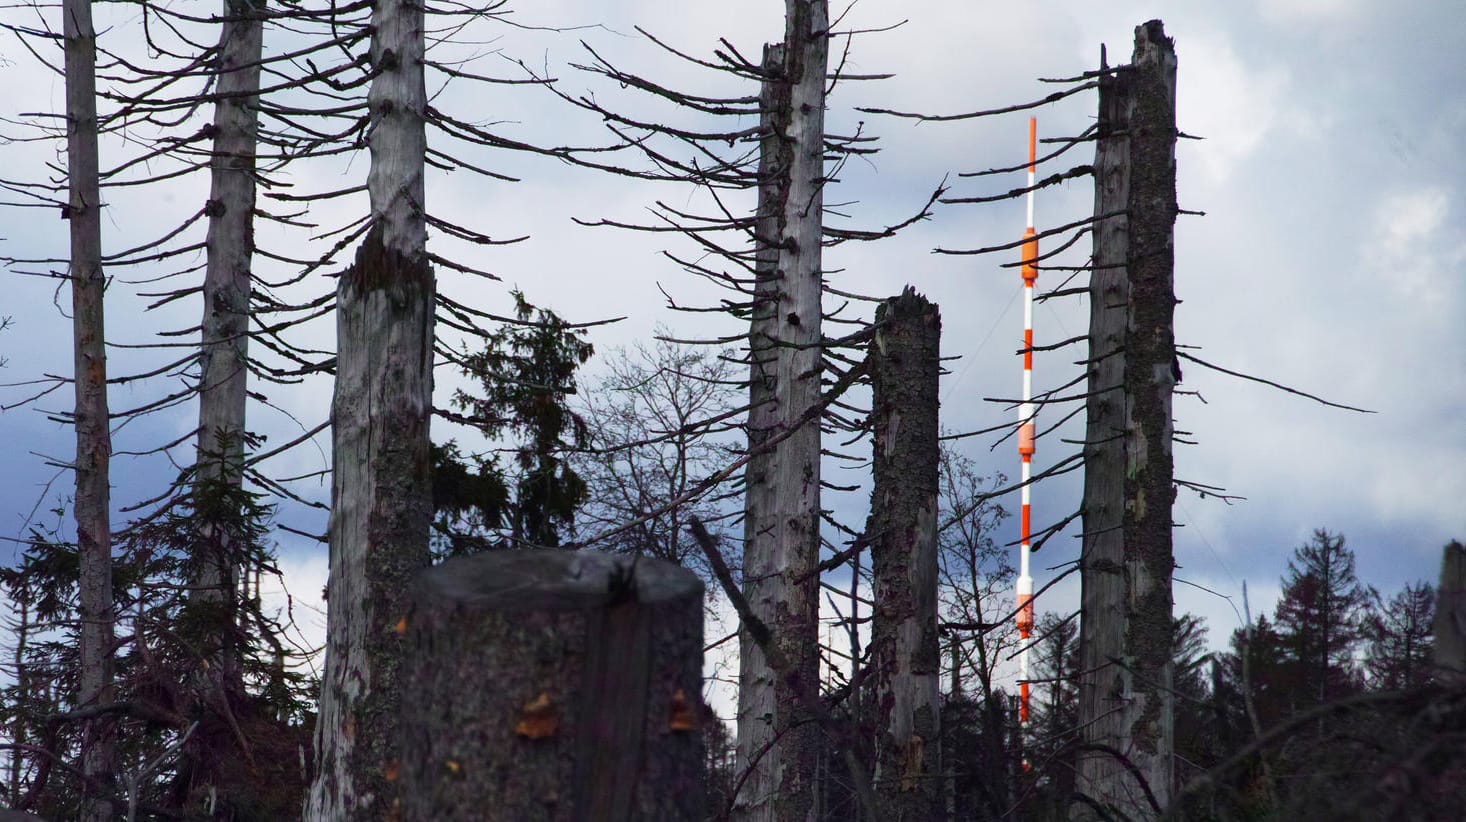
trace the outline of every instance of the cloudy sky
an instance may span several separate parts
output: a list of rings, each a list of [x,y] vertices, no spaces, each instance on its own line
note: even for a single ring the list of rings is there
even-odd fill
[[[1200,444],[1177,447],[1177,475],[1247,498],[1230,504],[1182,492],[1175,513],[1178,578],[1215,592],[1178,584],[1177,607],[1207,615],[1217,643],[1236,625],[1245,580],[1254,614],[1271,609],[1289,552],[1320,527],[1347,534],[1363,577],[1388,593],[1410,580],[1434,577],[1441,545],[1466,535],[1466,322],[1466,171],[1458,145],[1466,123],[1466,15],[1439,0],[1260,0],[1254,3],[999,3],[974,0],[862,0],[841,17],[841,30],[893,29],[854,37],[847,69],[858,74],[895,73],[894,80],[842,84],[830,101],[830,130],[862,129],[881,138],[881,154],[849,164],[826,202],[848,203],[849,225],[872,227],[903,219],[947,174],[954,194],[992,194],[1023,184],[1020,175],[974,182],[955,173],[1017,164],[1025,152],[1025,116],[923,125],[855,112],[857,106],[951,113],[1035,100],[1054,88],[1036,80],[1094,69],[1104,42],[1113,65],[1129,58],[1135,24],[1160,16],[1177,45],[1181,130],[1204,138],[1178,147],[1180,205],[1207,215],[1180,218],[1176,236],[1177,338],[1207,360],[1378,413],[1353,414],[1187,365],[1175,419]],[[661,289],[691,304],[718,296],[660,254],[694,252],[679,239],[580,227],[570,218],[644,220],[649,203],[699,204],[690,188],[646,185],[523,156],[477,152],[472,160],[523,179],[512,186],[459,172],[430,179],[430,209],[497,237],[532,236],[518,245],[452,253],[503,278],[498,284],[443,274],[444,290],[490,310],[505,310],[509,284],[574,321],[626,316],[593,336],[602,348],[646,338],[659,323],[686,337],[738,329],[667,309]],[[891,241],[835,249],[826,260],[838,288],[882,296],[911,283],[941,305],[944,354],[955,357],[942,389],[944,426],[959,432],[1007,421],[1013,412],[981,398],[1013,396],[1019,388],[1020,287],[1007,259],[934,255],[933,247],[972,248],[1016,239],[1024,221],[1021,203],[948,207]],[[746,56],[782,34],[782,4],[770,0],[595,3],[558,0],[527,5],[513,16],[522,25],[587,28],[553,33],[491,25],[469,34],[481,73],[514,74],[510,57],[549,71],[565,90],[652,116],[677,116],[566,66],[587,59],[579,40],[629,69],[696,93],[742,95],[756,90],[685,65],[636,34],[638,25],[685,52],[707,57],[724,37]],[[69,492],[71,479],[47,463],[70,456],[69,431],[29,406],[0,412],[0,537],[17,538]],[[11,272],[0,295],[0,312],[14,322],[0,337],[3,382],[20,383],[70,371],[69,329],[55,280]],[[585,144],[608,139],[600,126],[539,91],[451,85],[436,104],[513,137]],[[111,253],[138,245],[200,208],[208,185],[202,178],[110,195],[103,242]],[[109,339],[135,345],[198,322],[196,299],[146,313],[139,293],[185,285],[189,275],[157,285],[152,269],[117,271],[109,295]],[[0,46],[3,134],[23,137],[22,113],[58,110],[63,86],[12,39]],[[325,418],[331,385],[320,380],[268,390],[270,403],[252,408],[251,427],[282,443]],[[0,255],[43,259],[65,253],[65,225],[49,210],[9,208],[0,219]],[[121,456],[113,465],[116,509],[153,496],[174,471],[165,458]],[[126,425],[117,435],[118,452],[147,450],[192,429],[191,407]],[[292,168],[286,180],[304,192],[359,184],[367,168],[362,156]],[[1074,136],[1094,120],[1095,98],[1090,92],[1038,110],[1040,136]],[[1082,219],[1093,205],[1087,180],[1039,195],[1038,228]],[[281,541],[282,565],[303,595],[319,589],[326,549],[286,536]],[[0,177],[35,179],[60,157],[55,143],[0,144]],[[1086,306],[1074,299],[1041,305],[1035,319],[1037,343],[1070,338],[1086,327]],[[1078,506],[1079,480],[1071,475],[1035,488],[1035,523],[1051,523]],[[1071,348],[1036,358],[1039,390],[1072,380],[1083,352]],[[964,440],[982,472],[1018,473],[1011,443]],[[100,7],[113,49],[140,54],[136,21],[126,9]],[[328,437],[275,462],[279,476],[311,474],[328,465]],[[178,378],[115,387],[112,408],[122,410],[178,388]],[[310,219],[331,228],[361,214],[362,202],[345,199],[311,207]],[[1071,532],[1035,556],[1037,570],[1074,560],[1079,548]],[[117,348],[112,374],[166,361],[166,353]],[[1072,426],[1041,442],[1037,464],[1048,465],[1071,452]],[[324,531],[323,514],[287,504],[280,519],[309,531]],[[299,235],[262,227],[261,242],[286,253],[304,247]],[[1076,586],[1059,586],[1040,607],[1065,613],[1077,605]],[[303,496],[325,498],[329,482],[317,475],[292,485]],[[296,338],[330,348],[331,324],[317,322]],[[848,522],[864,521],[857,493],[832,503]],[[135,149],[115,141],[104,145],[104,166],[121,158]],[[295,294],[324,293],[332,281],[314,274]],[[40,399],[43,411],[65,408],[68,390]],[[283,280],[288,268],[263,261],[256,273]],[[4,388],[3,404],[28,396],[24,385]],[[6,22],[31,24],[35,16],[7,8]],[[1066,155],[1050,172],[1090,160]]]

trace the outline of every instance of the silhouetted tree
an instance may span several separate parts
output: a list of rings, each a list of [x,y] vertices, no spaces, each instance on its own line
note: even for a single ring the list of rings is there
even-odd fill
[[[1023,753],[1033,780],[1025,807],[1025,816],[1040,819],[1064,817],[1076,785],[1076,762],[1080,740],[1079,717],[1079,628],[1073,615],[1064,617],[1052,612],[1040,614],[1033,631],[1036,643],[1032,651],[1033,667],[1032,711]]]
[[[689,515],[696,515],[715,534],[733,512],[737,489],[708,489],[701,495],[695,493],[700,481],[727,465],[734,453],[731,435],[739,422],[739,389],[743,375],[731,352],[663,340],[616,349],[600,361],[605,371],[590,390],[579,395],[573,405],[590,428],[590,448],[572,456],[572,465],[587,485],[587,498],[577,517],[578,534],[588,537],[599,531],[632,524],[597,544],[600,549],[644,554],[682,564],[713,580],[701,552],[684,527]],[[738,557],[729,557],[736,568]]]
[[[960,818],[993,819],[1007,810],[1011,802],[1011,785],[1019,764],[1013,742],[1012,704],[1007,694],[996,684],[998,666],[1014,650],[1019,639],[1009,626],[991,627],[1012,609],[1012,585],[1015,574],[1008,547],[994,538],[1008,515],[1005,509],[986,497],[1006,482],[1004,475],[981,476],[974,461],[943,444],[939,454],[938,567],[939,612],[944,623],[943,652],[948,678],[942,717],[944,766],[950,774],[949,807]]]
[[[1389,690],[1421,687],[1432,681],[1432,662],[1436,600],[1436,587],[1424,581],[1409,584],[1386,602],[1375,593],[1375,605],[1365,622],[1364,631],[1368,650],[1365,661],[1371,687]]]
[[[1174,636],[1175,650],[1173,688],[1176,696],[1175,739],[1177,762],[1176,771],[1178,784],[1184,784],[1187,778],[1214,763],[1219,753],[1214,743],[1216,715],[1211,702],[1212,655],[1208,646],[1207,628],[1204,618],[1186,612],[1175,620]]]
[[[1275,621],[1289,659],[1296,666],[1297,680],[1293,694],[1300,706],[1320,704],[1360,688],[1359,666],[1354,656],[1365,639],[1374,593],[1356,577],[1354,556],[1343,537],[1318,528],[1309,542],[1296,548],[1282,581],[1282,595],[1275,611]]]

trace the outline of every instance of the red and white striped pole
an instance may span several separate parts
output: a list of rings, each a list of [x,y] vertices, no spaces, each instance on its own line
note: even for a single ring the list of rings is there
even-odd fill
[[[1029,716],[1030,699],[1028,642],[1034,622],[1033,587],[1030,567],[1031,496],[1030,491],[1031,463],[1035,448],[1035,410],[1032,400],[1033,293],[1037,277],[1038,243],[1034,226],[1034,187],[1036,175],[1036,117],[1029,119],[1029,162],[1028,166],[1027,223],[1021,248],[1021,270],[1024,292],[1024,325],[1022,402],[1019,407],[1018,449],[1021,460],[1020,565],[1016,588],[1016,626],[1024,646],[1020,654],[1020,702],[1019,717],[1022,730],[1026,732]]]

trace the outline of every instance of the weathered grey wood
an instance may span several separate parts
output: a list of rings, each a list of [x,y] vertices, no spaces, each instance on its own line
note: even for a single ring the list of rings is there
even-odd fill
[[[201,330],[198,437],[195,480],[213,492],[242,488],[246,410],[248,328],[253,244],[253,217],[256,201],[255,160],[264,0],[223,0],[217,91],[214,107],[215,134],[211,159],[211,191],[205,210],[209,216]],[[239,595],[240,571],[235,554],[239,538],[220,523],[205,523],[191,596],[199,600],[232,605]],[[237,660],[226,636],[217,664],[231,685],[240,675]]]
[[[1091,291],[1091,343],[1083,525],[1080,722],[1086,747],[1080,753],[1078,791],[1130,819],[1154,818],[1170,799],[1173,775],[1172,664],[1172,433],[1171,399],[1177,375],[1173,333],[1175,182],[1175,51],[1159,20],[1138,26],[1131,66],[1101,84],[1100,140],[1096,160],[1096,214],[1125,211],[1097,225]],[[1076,817],[1090,818],[1091,808],[1076,804]]]
[[[1080,716],[1086,742],[1118,738],[1120,716],[1113,711],[1124,693],[1123,672],[1109,662],[1122,658],[1125,590],[1122,518],[1124,471],[1124,345],[1129,287],[1125,266],[1129,218],[1124,212],[1129,193],[1128,132],[1131,76],[1123,72],[1101,78],[1095,173],[1096,183],[1095,214],[1115,214],[1096,223],[1093,235],[1093,269],[1090,281],[1089,369],[1082,509],[1080,664]],[[1112,779],[1122,766],[1115,759],[1092,752],[1080,752],[1081,791]]]
[[[771,75],[761,94],[764,133],[757,244],[756,309],[751,331],[751,387],[750,446],[800,425],[767,456],[749,464],[745,502],[744,590],[752,612],[769,626],[791,668],[788,678],[776,677],[747,629],[740,634],[738,769],[747,773],[734,808],[738,820],[804,819],[812,812],[815,775],[820,749],[819,732],[791,682],[804,686],[817,681],[820,436],[817,420],[800,423],[820,400],[823,199],[824,173],[824,97],[828,50],[828,12],[826,0],[786,0],[786,31],[783,46],[765,49],[765,66]]]
[[[937,820],[943,818],[940,735],[940,655],[937,627],[938,388],[940,368],[940,316],[936,306],[909,287],[898,297],[883,302],[876,311],[876,332],[870,348],[874,468],[870,521],[867,527],[873,562],[872,684],[877,726],[876,795],[883,820]]]
[[[764,603],[759,617],[769,620],[768,602],[775,594],[770,589],[777,571],[769,537],[777,528],[777,489],[773,482],[777,454],[760,446],[777,433],[780,415],[775,399],[779,353],[778,342],[780,292],[778,243],[784,232],[783,204],[788,192],[789,143],[782,136],[788,131],[788,84],[781,80],[785,46],[771,44],[764,47],[762,66],[767,75],[760,88],[761,127],[758,210],[755,243],[755,293],[749,337],[750,360],[748,442],[751,455],[745,470],[744,567],[743,593],[749,600]],[[774,731],[776,673],[746,626],[741,626],[736,749],[736,769],[743,777],[735,807],[751,809],[763,798],[777,793],[780,740]]]
[[[84,707],[112,701],[113,610],[109,470],[111,450],[103,305],[105,284],[101,253],[98,129],[95,86],[96,37],[89,0],[66,0],[62,3],[67,137],[68,218],[70,234],[70,277],[74,342],[75,512],[79,558],[78,612],[80,623],[78,705]],[[83,721],[81,745],[82,770],[88,782],[106,794],[116,780],[115,721],[106,715]],[[84,822],[104,822],[114,815],[109,799],[94,795],[81,806]]]
[[[1454,687],[1466,685],[1466,546],[1455,540],[1444,547],[1437,597],[1437,604],[1433,628],[1434,638],[1433,652],[1437,680],[1443,684]]]
[[[412,587],[412,609],[402,626],[409,648],[402,675],[403,791],[406,820],[535,822],[539,820],[698,822],[706,818],[704,744],[700,717],[703,585],[691,571],[661,560],[584,552],[525,549],[455,559],[423,572]]]
[[[337,303],[338,351],[333,409],[333,463],[327,647],[316,739],[317,770],[303,813],[308,820],[383,819],[400,812],[398,713],[402,640],[395,627],[407,611],[407,587],[413,575],[429,563],[428,535],[431,516],[429,457],[435,284],[425,248],[424,165],[425,152],[424,9],[416,0],[381,0],[373,5],[371,58],[375,74],[368,96],[371,120],[367,130],[371,156],[368,186],[372,225],[351,267],[339,278]]]

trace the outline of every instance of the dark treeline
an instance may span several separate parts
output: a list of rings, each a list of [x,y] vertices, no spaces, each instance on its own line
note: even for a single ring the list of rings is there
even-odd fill
[[[1356,575],[1354,554],[1343,535],[1319,528],[1308,542],[1296,547],[1281,579],[1282,595],[1271,614],[1257,614],[1248,625],[1233,630],[1224,650],[1211,651],[1205,621],[1187,613],[1176,618],[1174,636],[1176,803],[1168,812],[1173,819],[1327,819],[1445,818],[1460,789],[1438,765],[1457,742],[1461,728],[1430,722],[1421,708],[1435,699],[1445,711],[1450,698],[1433,687],[1437,668],[1432,658],[1437,591],[1429,581],[1413,582],[1396,592],[1383,593]],[[1031,766],[1019,803],[1030,806],[1024,818],[1067,818],[1074,784],[1073,764],[1079,745],[1076,729],[1077,711],[1078,639],[1074,622],[1049,612],[1041,619],[1038,634],[1034,721],[1026,754]],[[966,728],[962,714],[951,714],[951,733],[983,734],[985,727]],[[972,761],[972,774],[989,773],[987,762]],[[979,783],[972,788],[974,799],[992,788]],[[995,818],[982,813],[965,818]]]

